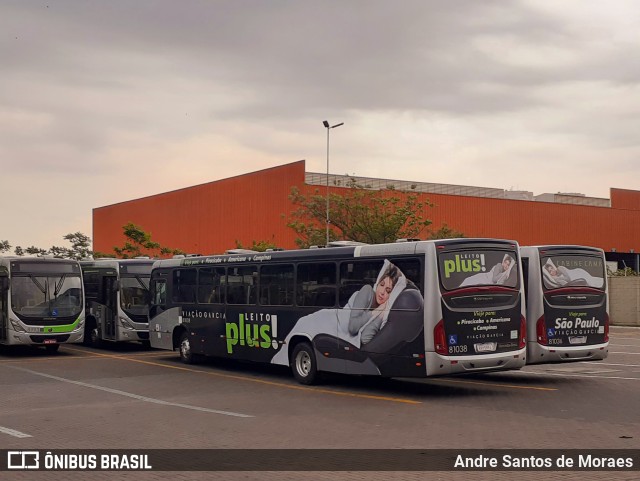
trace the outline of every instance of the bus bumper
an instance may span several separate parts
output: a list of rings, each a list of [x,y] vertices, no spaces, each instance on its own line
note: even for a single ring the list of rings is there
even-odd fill
[[[442,356],[434,352],[426,352],[425,355],[427,370],[427,376],[447,375],[465,373],[473,373],[521,369],[525,364],[525,349],[506,353],[488,354],[482,357],[474,356]]]
[[[607,357],[609,349],[609,344],[607,343],[585,346],[569,347],[559,346],[555,347],[543,346],[535,342],[529,342],[527,350],[527,364],[555,363],[568,362],[598,360],[602,360]]]
[[[82,329],[81,329],[67,333],[45,334],[22,333],[15,332],[11,333],[11,340],[10,344],[23,345],[31,345],[38,346],[52,344],[82,343],[84,336],[84,330]]]
[[[117,340],[122,342],[133,341],[145,341],[149,340],[149,332],[148,328],[140,329],[128,329],[118,325]]]

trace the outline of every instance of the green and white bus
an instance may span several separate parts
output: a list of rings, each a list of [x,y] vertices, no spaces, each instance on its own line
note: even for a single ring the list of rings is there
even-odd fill
[[[155,261],[151,277],[150,342],[152,347],[179,351],[183,361],[189,363],[204,355],[292,366],[294,378],[304,384],[313,384],[321,371],[391,377],[414,377],[518,369],[525,364],[525,321],[519,250],[517,242],[495,239],[449,239],[434,241],[422,241],[258,253],[253,252]]]
[[[149,288],[149,281],[154,261],[147,257],[130,259],[100,259],[79,261],[82,269],[86,298],[87,320],[86,325],[85,344],[97,346],[103,341],[119,342],[136,341],[148,344],[149,334],[148,330]]]
[[[44,346],[48,351],[56,352],[62,343],[77,343],[83,341],[85,313],[81,270],[77,261],[50,257],[23,257],[5,256],[0,258],[0,344]]]
[[[600,360],[607,358],[609,347],[609,304],[604,252],[600,249],[574,245],[547,245],[521,248],[525,286],[528,326],[527,364],[575,361]]]

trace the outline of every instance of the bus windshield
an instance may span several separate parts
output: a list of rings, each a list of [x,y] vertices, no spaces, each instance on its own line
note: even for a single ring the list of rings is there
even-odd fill
[[[438,257],[439,272],[442,286],[447,291],[468,287],[491,285],[499,285],[512,288],[517,288],[519,278],[516,252],[494,249],[463,249],[456,251],[441,252]]]
[[[601,257],[585,255],[559,255],[555,256],[541,256],[541,269],[544,286],[547,290],[556,289],[564,287],[578,287],[583,286],[595,288],[603,290],[605,285],[605,277],[604,264]]]
[[[63,275],[13,275],[11,281],[11,298],[12,308],[16,314],[26,317],[36,318],[47,317],[62,317],[77,316],[82,310],[82,289],[80,277],[76,275],[61,274]]]
[[[148,307],[150,302],[149,281],[151,276],[135,276],[128,277],[121,276],[121,306],[124,311],[131,315],[138,316],[146,316],[148,312]]]

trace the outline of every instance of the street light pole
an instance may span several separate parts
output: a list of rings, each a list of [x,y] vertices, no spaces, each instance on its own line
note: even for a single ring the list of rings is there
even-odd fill
[[[329,210],[329,148],[329,143],[330,137],[329,133],[331,129],[341,126],[345,123],[342,122],[331,126],[327,120],[323,120],[323,124],[327,131],[327,147],[326,151],[327,159],[326,187],[326,245],[329,246],[329,225],[330,221]]]

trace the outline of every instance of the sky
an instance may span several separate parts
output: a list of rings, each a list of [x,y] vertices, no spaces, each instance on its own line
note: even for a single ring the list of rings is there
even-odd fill
[[[610,187],[640,190],[640,2],[633,0],[441,0],[183,0],[2,0],[0,7],[0,219],[0,238],[16,246],[67,246],[64,235],[79,231],[92,236],[92,208],[199,184],[305,159],[308,172],[326,172],[327,152],[325,121],[345,124],[330,131],[330,172],[338,174],[531,191],[535,193],[574,192],[608,199]]]

